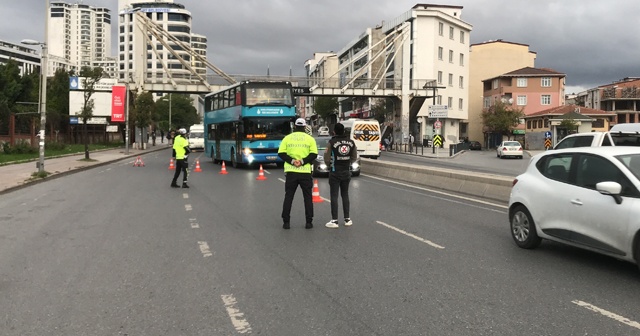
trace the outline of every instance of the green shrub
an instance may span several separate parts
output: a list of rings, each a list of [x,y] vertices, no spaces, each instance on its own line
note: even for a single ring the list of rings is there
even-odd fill
[[[47,142],[45,145],[46,150],[54,150],[58,151],[63,150],[68,146],[66,144],[59,142]]]
[[[39,149],[37,148],[32,147],[28,142],[24,140],[21,140],[12,146],[7,142],[3,143],[3,145],[2,145],[4,153],[9,154],[34,154],[39,152]]]

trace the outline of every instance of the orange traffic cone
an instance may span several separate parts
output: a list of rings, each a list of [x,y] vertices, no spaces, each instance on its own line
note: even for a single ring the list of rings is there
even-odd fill
[[[257,176],[256,180],[265,180],[267,179],[264,174],[264,171],[262,165],[260,165],[260,168],[258,178]]]
[[[222,167],[220,172],[218,173],[221,174],[228,174],[227,170],[226,169],[225,163],[223,160],[222,165]]]
[[[175,167],[173,158],[171,158],[169,168],[169,170],[175,170]]]
[[[320,194],[318,185],[318,181],[319,180],[315,179],[312,193],[313,197],[312,199],[313,203],[319,203],[324,201],[320,196]]]
[[[199,161],[199,159],[196,159],[196,165],[194,171],[195,172],[202,172]]]
[[[143,161],[142,160],[140,156],[138,156],[133,166],[136,167],[143,167],[145,166]]]

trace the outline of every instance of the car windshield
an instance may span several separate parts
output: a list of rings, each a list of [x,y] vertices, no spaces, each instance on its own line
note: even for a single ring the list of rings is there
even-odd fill
[[[506,141],[508,142],[504,142],[504,146],[520,146],[520,143],[516,141]]]
[[[189,137],[192,138],[203,138],[204,135],[203,132],[193,132],[189,134]]]
[[[320,154],[320,152],[325,150],[328,142],[331,138],[327,136],[323,137],[314,137],[314,138],[316,141],[318,151]]]
[[[640,179],[640,154],[627,154],[629,155],[624,155],[616,156],[617,159],[621,162],[639,179]]]

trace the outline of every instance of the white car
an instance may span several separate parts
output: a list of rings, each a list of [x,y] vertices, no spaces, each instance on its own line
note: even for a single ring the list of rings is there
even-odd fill
[[[563,243],[631,262],[640,264],[640,147],[582,147],[550,151],[536,155],[531,160],[526,171],[514,180],[509,203],[509,217],[511,236],[520,248],[531,249],[536,247],[545,239]]]
[[[523,157],[523,150],[521,144],[517,141],[503,141],[496,149],[496,153],[498,158],[515,157],[522,159]]]
[[[330,134],[329,127],[325,126],[320,126],[318,130],[318,135],[321,136],[329,136]]]

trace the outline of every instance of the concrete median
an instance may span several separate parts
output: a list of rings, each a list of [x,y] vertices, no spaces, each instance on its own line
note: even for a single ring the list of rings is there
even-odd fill
[[[506,177],[495,175],[442,168],[429,167],[376,160],[366,159],[362,159],[362,164],[361,169],[362,173],[371,175],[444,190],[457,192],[494,201],[503,202],[508,202],[510,193],[512,187],[513,177]]]

